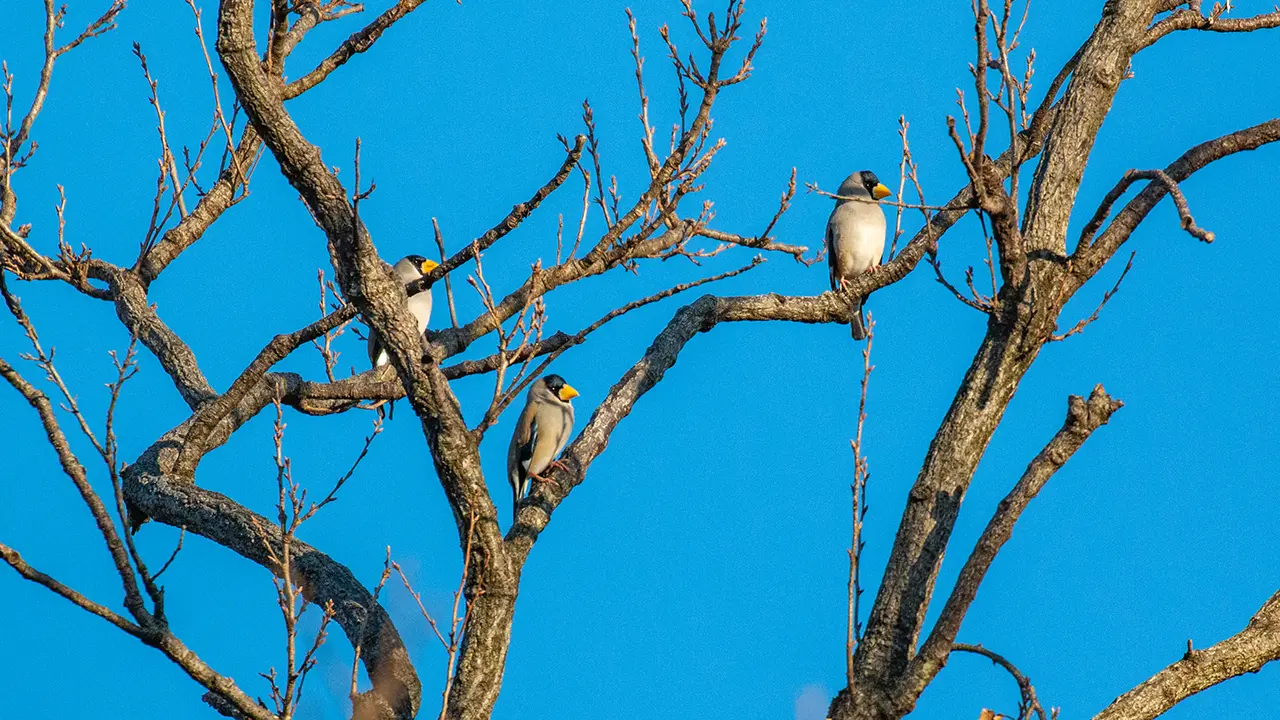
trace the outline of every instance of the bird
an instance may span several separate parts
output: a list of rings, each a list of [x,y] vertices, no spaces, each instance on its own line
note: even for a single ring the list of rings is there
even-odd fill
[[[530,480],[547,481],[540,475],[551,466],[564,468],[556,459],[568,441],[574,422],[574,409],[570,401],[580,394],[559,375],[551,374],[539,379],[532,384],[527,394],[527,402],[520,416],[509,447],[508,458],[508,478],[513,490],[513,513],[523,498],[527,496],[531,486]]]
[[[398,281],[405,285],[420,279],[438,267],[438,263],[419,255],[408,255],[395,263],[392,269]],[[432,291],[428,288],[409,297],[408,305],[416,320],[419,334],[425,333],[431,313],[432,305]],[[370,326],[367,345],[369,358],[372,366],[376,368],[389,363],[389,355],[382,343],[378,331]]]
[[[856,277],[880,265],[886,238],[886,218],[877,201],[893,193],[868,169],[850,175],[840,186],[836,203],[827,223],[825,241],[832,290],[839,290]],[[850,331],[854,340],[861,341],[866,335],[862,317],[862,297],[854,301]]]

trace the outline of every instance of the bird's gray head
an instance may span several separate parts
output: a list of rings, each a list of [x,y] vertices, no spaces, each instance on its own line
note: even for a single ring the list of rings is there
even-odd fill
[[[407,283],[419,279],[438,267],[438,263],[423,256],[415,254],[411,254],[398,261],[393,267],[396,274],[403,282]]]
[[[845,179],[838,190],[837,194],[843,197],[863,197],[879,200],[892,194],[890,190],[878,180],[877,176],[871,170],[865,170],[854,173]]]
[[[530,389],[530,396],[532,400],[560,405],[568,405],[573,398],[579,395],[578,391],[566,383],[562,377],[555,374],[551,374],[537,380]]]

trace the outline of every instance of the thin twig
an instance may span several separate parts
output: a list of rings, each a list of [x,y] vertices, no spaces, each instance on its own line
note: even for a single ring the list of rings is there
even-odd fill
[[[863,522],[868,509],[865,499],[866,484],[869,478],[869,462],[863,451],[863,429],[867,418],[866,404],[869,379],[874,367],[870,362],[871,348],[874,337],[874,320],[868,312],[866,328],[867,341],[862,353],[864,366],[860,387],[856,435],[850,443],[854,458],[854,481],[850,487],[852,495],[852,541],[848,551],[849,561],[847,638],[846,645],[847,681],[850,688],[855,686],[854,655],[862,634],[860,610],[860,598],[863,591],[860,584],[861,558],[865,543],[862,539]]]
[[[1039,720],[1046,720],[1046,714],[1036,695],[1034,687],[1026,676],[1022,673],[1009,661],[1001,655],[985,648],[981,645],[975,645],[964,643],[955,643],[952,647],[952,651],[964,652],[977,654],[990,659],[993,663],[1002,667],[1012,675],[1019,687],[1021,698],[1018,719],[1023,720],[1028,720],[1033,712],[1038,716]]]
[[[447,273],[444,277],[446,291],[447,301],[452,328],[458,328],[458,321],[451,281],[451,276]],[[434,238],[438,248],[440,256],[440,263],[444,264],[447,260],[445,248],[441,230],[438,221],[436,217],[431,217],[434,234]]]
[[[1130,270],[1136,255],[1136,250],[1131,255],[1113,287],[1105,293],[1101,301],[1091,315],[1080,320],[1066,332],[1061,334],[1055,333],[1050,337],[1050,341],[1062,341],[1083,331],[1088,325],[1097,320],[1105,306],[1109,301],[1119,290],[1122,282]]]

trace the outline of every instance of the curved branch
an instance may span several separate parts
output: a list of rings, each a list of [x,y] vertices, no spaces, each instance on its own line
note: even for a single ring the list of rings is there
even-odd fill
[[[1090,220],[1082,230],[1074,254],[1080,254],[1089,246],[1102,224],[1110,213],[1114,204],[1128,189],[1131,185],[1141,180],[1152,180],[1152,185],[1159,184],[1171,195],[1180,218],[1182,228],[1195,238],[1207,243],[1212,243],[1215,238],[1214,234],[1199,227],[1190,212],[1188,203],[1176,181],[1162,170],[1139,170],[1131,169],[1125,173],[1117,184],[1104,198]]]
[[[951,652],[967,652],[985,657],[1006,670],[1015,680],[1018,685],[1021,698],[1021,711],[1018,720],[1028,720],[1033,710],[1041,720],[1046,720],[1046,714],[1043,707],[1037,698],[1035,690],[1029,679],[1022,673],[1009,661],[1001,655],[979,645],[956,643],[951,648]]]
[[[403,643],[390,618],[347,568],[313,547],[294,538],[290,549],[294,583],[302,587],[308,600],[322,605],[331,600],[336,611],[334,619],[342,626],[352,646],[358,647],[373,688],[358,699],[356,717],[412,718],[421,704],[421,685]],[[273,523],[219,493],[201,488],[171,472],[193,420],[188,420],[163,436],[123,473],[123,490],[131,508],[169,526],[180,527],[207,538],[278,574],[280,570],[270,558],[282,554],[277,535],[264,536],[260,529]],[[233,412],[216,427],[207,440],[211,444],[223,444],[237,428],[257,413]],[[247,407],[265,407],[273,398],[278,386],[262,381],[243,401]],[[270,552],[264,542],[273,543]]]
[[[190,427],[185,437],[181,454],[173,472],[179,476],[190,477],[207,450],[206,441],[211,431],[230,413],[236,409],[272,366],[301,346],[322,335],[346,321],[342,312],[335,312],[293,333],[277,335],[265,346],[225,393],[200,408],[192,417]]]
[[[590,465],[605,449],[612,433],[644,394],[654,387],[674,364],[685,345],[699,333],[708,331],[721,322],[784,321],[807,323],[849,323],[851,307],[840,293],[828,292],[817,296],[801,297],[774,294],[734,297],[705,296],[679,310],[637,363],[623,375],[598,406],[585,427],[564,453],[562,461],[568,470],[557,469],[549,475],[550,483],[543,483],[536,487],[529,501],[520,507],[516,521],[507,534],[507,542],[513,545],[519,557],[527,555],[555,509],[577,485],[581,484]],[[913,268],[922,252],[918,254],[904,252],[888,264],[856,279],[849,287],[849,292],[864,294],[897,281]]]
[[[1094,275],[1118,250],[1150,212],[1168,193],[1168,185],[1162,182],[1152,182],[1125,205],[1093,243],[1082,251],[1078,248],[1073,260],[1077,282],[1082,284]],[[1184,181],[1194,173],[1211,163],[1239,152],[1252,150],[1280,140],[1280,117],[1205,142],[1192,148],[1164,169],[1163,173],[1175,183]]]

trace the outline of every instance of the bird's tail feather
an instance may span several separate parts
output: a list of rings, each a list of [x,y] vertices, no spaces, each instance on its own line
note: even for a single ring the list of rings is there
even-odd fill
[[[865,339],[866,335],[866,331],[863,323],[862,312],[862,304],[860,300],[854,302],[851,309],[852,318],[850,324],[852,338],[856,341],[861,341]]]
[[[518,480],[512,484],[513,492],[513,517],[516,513],[520,503],[527,491],[530,482],[527,478],[522,480]]]

